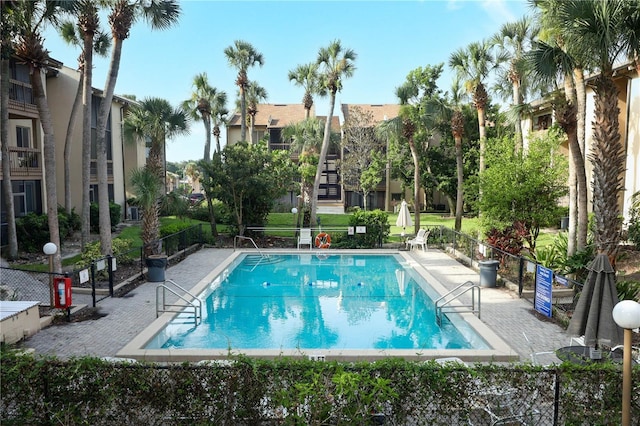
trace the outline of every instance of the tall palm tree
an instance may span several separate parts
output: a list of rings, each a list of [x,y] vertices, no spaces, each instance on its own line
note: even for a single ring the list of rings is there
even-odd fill
[[[248,69],[256,64],[260,66],[264,65],[264,60],[263,55],[259,52],[248,42],[241,40],[236,40],[232,46],[225,48],[224,53],[230,66],[234,67],[238,72],[236,83],[240,91],[241,107],[241,140],[246,141],[246,92],[249,82],[247,74]]]
[[[15,55],[30,67],[30,76],[34,99],[38,112],[43,134],[43,143],[48,224],[50,235],[50,241],[60,247],[59,225],[57,211],[58,203],[56,179],[56,168],[55,141],[52,117],[43,83],[43,76],[48,67],[49,59],[48,51],[44,48],[42,32],[43,26],[50,22],[56,23],[63,14],[69,11],[75,5],[70,2],[25,1],[19,3],[14,10],[18,32],[15,41]],[[53,265],[56,272],[61,272],[61,263],[60,250],[57,251],[53,257]]]
[[[558,18],[556,5],[563,0],[536,0],[532,2],[536,7],[538,12],[537,17],[541,25],[540,37],[541,43],[533,46],[532,54],[538,57],[531,58],[538,63],[542,60],[548,64],[542,66],[542,71],[551,76],[557,73],[559,78],[563,79],[566,103],[560,102],[564,109],[558,116],[568,118],[565,113],[570,112],[571,105],[576,106],[576,124],[577,144],[569,144],[570,153],[572,160],[569,164],[569,218],[567,255],[571,256],[586,248],[588,228],[587,217],[587,193],[585,163],[584,159],[586,130],[586,86],[583,63],[587,58],[581,58],[582,53],[579,40],[564,39],[561,29],[563,25],[562,20]],[[548,82],[548,77],[542,77],[541,82]],[[572,70],[566,69],[569,65],[573,66]],[[550,89],[556,89],[556,85]],[[583,180],[581,174],[585,175]]]
[[[321,87],[328,92],[330,98],[329,107],[329,111],[326,119],[322,145],[315,177],[311,205],[311,224],[316,223],[316,218],[318,195],[320,183],[325,164],[331,136],[331,125],[335,103],[336,93],[342,89],[342,79],[351,77],[355,70],[355,62],[357,55],[353,50],[344,48],[339,40],[334,40],[325,48],[320,48],[316,62],[321,68],[320,73]]]
[[[298,168],[301,177],[300,190],[300,195],[297,208],[300,213],[298,219],[301,217],[308,219],[310,212],[307,207],[311,205],[311,200],[315,175],[317,168],[318,155],[322,145],[324,128],[324,123],[320,120],[316,118],[308,118],[300,122],[289,124],[283,128],[282,137],[283,141],[290,141],[290,150],[293,156],[298,156]],[[310,222],[305,221],[304,227],[308,227]]]
[[[525,53],[530,47],[532,41],[536,38],[540,28],[529,18],[525,16],[517,21],[503,24],[498,33],[493,36],[490,42],[494,45],[499,47],[503,55],[502,58],[508,62],[508,67],[506,73],[507,78],[512,87],[512,104],[516,109],[516,115],[514,124],[515,128],[516,149],[521,150],[523,144],[520,111],[519,107],[524,103],[524,99],[522,88],[527,70],[527,63],[524,57]]]
[[[310,111],[313,105],[313,95],[317,94],[322,97],[326,96],[326,88],[320,85],[319,70],[319,65],[316,63],[308,63],[310,64],[299,65],[288,73],[289,80],[294,82],[295,85],[303,88],[305,92],[303,96],[303,103],[305,110],[305,118],[308,119],[310,115]]]
[[[194,89],[190,99],[186,100],[182,103],[182,108],[189,113],[190,117],[196,121],[202,120],[205,130],[206,138],[203,159],[207,161],[211,159],[210,150],[211,146],[212,124],[212,114],[219,105],[225,105],[227,98],[226,92],[217,89],[209,84],[206,72],[195,75],[192,85]]]
[[[465,48],[459,49],[450,56],[449,65],[459,76],[464,81],[464,85],[466,89],[472,96],[473,103],[477,111],[479,127],[480,139],[479,171],[483,172],[485,168],[484,156],[486,141],[486,130],[485,115],[486,109],[489,103],[489,96],[485,87],[485,82],[490,72],[498,66],[498,62],[496,57],[492,55],[490,43],[486,40],[481,42],[474,42],[470,44]]]
[[[553,101],[555,112],[556,120],[567,135],[575,185],[570,185],[570,200],[576,200],[570,203],[570,217],[573,213],[577,219],[574,228],[570,225],[568,255],[572,255],[576,252],[586,248],[588,228],[587,183],[585,164],[583,151],[579,143],[578,128],[578,106],[574,90],[574,85],[568,83],[573,82],[575,66],[575,59],[559,46],[540,41],[533,44],[531,51],[527,53],[526,58],[531,65],[532,77],[545,82],[554,83],[561,79],[565,82],[565,99],[556,96]]]
[[[82,137],[82,156],[81,179],[83,183],[82,204],[88,206],[81,209],[81,238],[82,248],[89,240],[90,227],[89,218],[89,190],[91,146],[91,111],[92,89],[92,61],[94,52],[100,56],[105,56],[110,45],[110,37],[99,29],[98,11],[93,1],[80,1],[76,12],[77,22],[67,21],[62,24],[59,31],[64,41],[68,44],[79,47],[81,51],[78,60],[78,67],[80,74],[77,91],[71,110],[66,132],[63,157],[64,163],[64,194],[65,210],[70,214],[72,201],[71,196],[70,160],[73,143],[73,135],[78,115],[81,111],[82,105],[83,126]],[[84,50],[88,45],[90,50],[87,55]]]
[[[180,108],[173,108],[168,101],[158,98],[146,98],[138,105],[132,107],[128,112],[124,122],[124,134],[128,141],[149,141],[150,147],[145,168],[146,172],[154,176],[158,183],[160,190],[151,194],[138,194],[138,196],[150,197],[155,196],[155,205],[147,204],[147,210],[144,214],[151,214],[157,217],[150,218],[147,224],[143,220],[143,234],[147,239],[143,239],[145,254],[160,254],[161,247],[154,243],[158,240],[158,221],[157,216],[159,207],[159,198],[162,194],[163,183],[165,178],[164,161],[164,148],[167,140],[180,135],[188,133],[188,123],[187,114]],[[156,188],[156,186],[146,185],[150,188]],[[153,227],[149,229],[144,227],[148,225]]]
[[[463,189],[464,183],[464,170],[462,146],[462,139],[464,135],[464,127],[465,125],[464,116],[461,110],[461,106],[463,95],[459,81],[456,77],[453,82],[451,89],[451,96],[452,112],[450,120],[450,126],[455,145],[456,164],[457,176],[456,210],[455,223],[455,231],[461,231],[462,217],[464,205],[464,193]]]
[[[220,142],[221,130],[219,126],[226,125],[228,117],[229,111],[226,106],[226,95],[225,100],[218,103],[213,103],[212,108],[211,115],[213,127],[213,135],[216,140],[216,152],[221,153],[221,146]]]
[[[267,91],[257,83],[254,81],[250,81],[246,91],[247,107],[247,113],[249,117],[250,123],[250,138],[249,142],[252,144],[256,143],[259,141],[254,141],[255,117],[258,112],[258,104],[267,100],[268,96]]]
[[[595,243],[599,252],[606,253],[614,264],[620,238],[621,226],[620,198],[624,187],[623,182],[625,163],[625,154],[620,139],[618,96],[618,90],[613,78],[613,68],[617,61],[632,58],[640,49],[640,29],[637,2],[625,0],[589,0],[577,1],[559,2],[556,12],[563,39],[577,43],[582,58],[590,58],[588,65],[597,69],[599,74],[594,81],[594,102],[593,141],[589,158],[593,166],[593,208],[595,219]]]
[[[9,250],[8,257],[14,260],[18,255],[18,246],[15,216],[15,211],[11,178],[11,163],[9,151],[9,115],[8,111],[10,78],[10,59],[14,52],[13,39],[19,31],[17,16],[16,5],[11,2],[1,1],[0,6],[0,129],[0,141],[2,164],[2,189],[6,214]]]
[[[180,13],[180,7],[177,0],[152,0],[131,2],[127,0],[116,0],[111,3],[111,10],[108,18],[111,29],[113,43],[112,54],[106,83],[98,114],[96,131],[99,220],[101,248],[103,254],[111,254],[112,250],[107,175],[107,152],[106,129],[119,70],[123,42],[129,37],[131,28],[136,21],[141,18],[148,22],[152,29],[166,29],[177,23]]]

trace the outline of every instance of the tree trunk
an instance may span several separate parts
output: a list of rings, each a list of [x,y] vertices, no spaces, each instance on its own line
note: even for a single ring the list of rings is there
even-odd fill
[[[246,141],[246,98],[245,89],[243,85],[240,85],[241,108],[241,141]]]
[[[9,259],[15,259],[18,255],[18,248],[15,217],[15,210],[13,196],[11,177],[11,162],[9,148],[9,116],[8,112],[9,88],[9,58],[0,60],[0,100],[1,104],[0,131],[2,162],[2,185],[4,196],[6,215],[9,248],[8,255]]]
[[[98,186],[99,216],[101,251],[103,255],[112,254],[112,241],[111,230],[107,176],[107,152],[106,129],[119,69],[123,41],[116,38],[114,43],[105,90],[102,98],[97,121],[97,164]]]
[[[420,212],[421,208],[420,189],[420,181],[419,162],[419,158],[413,137],[409,137],[409,143],[410,149],[414,165],[414,206],[415,210],[414,229],[414,233],[417,234],[420,228]]]
[[[82,96],[83,110],[82,151],[82,161],[81,168],[82,190],[81,229],[81,245],[83,249],[90,241],[90,203],[91,165],[92,126],[92,41],[86,39],[84,41],[84,49],[91,53],[85,55],[85,65],[83,71],[83,92]]]
[[[521,122],[521,115],[518,109],[517,117],[514,124],[515,150],[521,153],[523,148],[523,140]],[[512,84],[513,98],[514,106],[518,108],[522,104],[520,86],[519,82],[515,81]]]
[[[463,209],[464,195],[463,190],[464,180],[462,146],[462,141],[460,138],[456,138],[455,143],[456,156],[457,174],[457,187],[455,215],[455,230],[460,232],[461,228]]]
[[[575,68],[574,75],[576,93],[577,117],[577,132],[578,144],[580,148],[580,164],[576,164],[577,188],[577,232],[576,239],[578,251],[584,250],[587,246],[588,224],[588,191],[586,175],[584,153],[585,153],[586,123],[586,87],[584,77],[584,72],[582,68]]]
[[[202,118],[205,129],[206,137],[205,145],[204,150],[204,157],[203,157],[206,162],[211,160],[210,150],[211,144],[211,119],[209,115],[205,115],[203,114]]]
[[[58,205],[56,183],[56,169],[55,140],[52,120],[47,100],[42,81],[43,74],[39,68],[35,68],[31,74],[31,82],[33,90],[34,99],[37,107],[43,132],[44,169],[47,206],[47,213],[50,238],[50,242],[54,243],[58,249],[53,256],[53,264],[54,272],[60,273],[62,270],[60,251],[60,240],[57,210]]]
[[[565,126],[561,125],[568,137],[569,152],[570,156],[568,186],[569,184],[569,219],[567,249],[567,256],[573,256],[577,250],[577,240],[578,212],[577,183],[576,168],[577,164],[574,160],[575,147],[572,143],[572,139],[575,139],[576,125],[574,116],[572,113],[571,118],[565,117],[566,122]],[[566,74],[564,80],[565,100],[571,105],[576,106],[575,85],[571,75]]]
[[[252,146],[255,143],[254,138],[254,125],[255,117],[252,113],[250,116],[250,130],[249,141]]]
[[[590,160],[593,166],[593,205],[595,220],[595,242],[598,252],[607,254],[615,268],[615,257],[620,239],[621,224],[620,195],[623,189],[623,182],[625,159],[624,152],[620,143],[621,136],[619,130],[619,108],[617,102],[618,90],[611,76],[604,73],[595,80],[595,101],[593,129],[593,146],[590,156]]]
[[[63,156],[64,180],[64,202],[65,210],[69,215],[72,209],[71,194],[70,160],[73,140],[73,135],[83,97],[83,87],[84,77],[82,73],[79,80],[75,98],[71,110],[65,138],[64,152]]]
[[[335,99],[336,95],[335,91],[330,91],[330,101],[329,112],[326,119],[322,145],[317,168],[313,187],[313,191],[311,195],[311,226],[316,223],[317,208],[319,188],[329,146],[331,130],[331,124],[335,103]]]

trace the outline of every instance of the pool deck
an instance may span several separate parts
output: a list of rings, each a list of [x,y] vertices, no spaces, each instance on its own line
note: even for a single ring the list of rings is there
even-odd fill
[[[107,298],[98,304],[101,313],[106,315],[98,319],[47,327],[22,343],[22,347],[31,348],[38,354],[68,358],[88,355],[99,357],[115,357],[118,352],[156,320],[155,305],[156,283],[148,282],[141,285],[122,298]],[[515,351],[522,361],[528,361],[531,349],[522,332],[526,334],[536,352],[551,351],[569,344],[570,337],[560,326],[540,318],[535,312],[531,304],[503,287],[482,289],[481,320]],[[235,252],[231,249],[205,248],[191,255],[186,259],[166,271],[166,278],[173,280],[189,291]],[[418,250],[407,252],[411,258],[421,265],[447,289],[451,289],[466,281],[479,282],[479,273],[464,266],[442,251],[433,248],[425,252]],[[538,361],[544,364],[559,361],[554,355],[539,356]]]

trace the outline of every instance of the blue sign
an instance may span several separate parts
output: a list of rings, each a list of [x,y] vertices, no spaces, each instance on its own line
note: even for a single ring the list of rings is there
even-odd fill
[[[540,265],[537,265],[536,276],[536,288],[534,302],[535,310],[548,317],[552,317],[552,293],[553,271]]]

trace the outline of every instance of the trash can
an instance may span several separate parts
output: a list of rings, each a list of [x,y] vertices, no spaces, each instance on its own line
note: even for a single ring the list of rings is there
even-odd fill
[[[561,230],[568,230],[569,228],[569,217],[562,217],[561,220],[561,227],[560,225]]]
[[[497,271],[499,267],[499,262],[495,260],[489,260],[485,261],[479,261],[480,277],[480,287],[496,287],[497,275]]]
[[[148,271],[147,272],[147,281],[152,282],[161,282],[165,281],[165,271],[167,264],[167,255],[149,255],[145,260]]]

